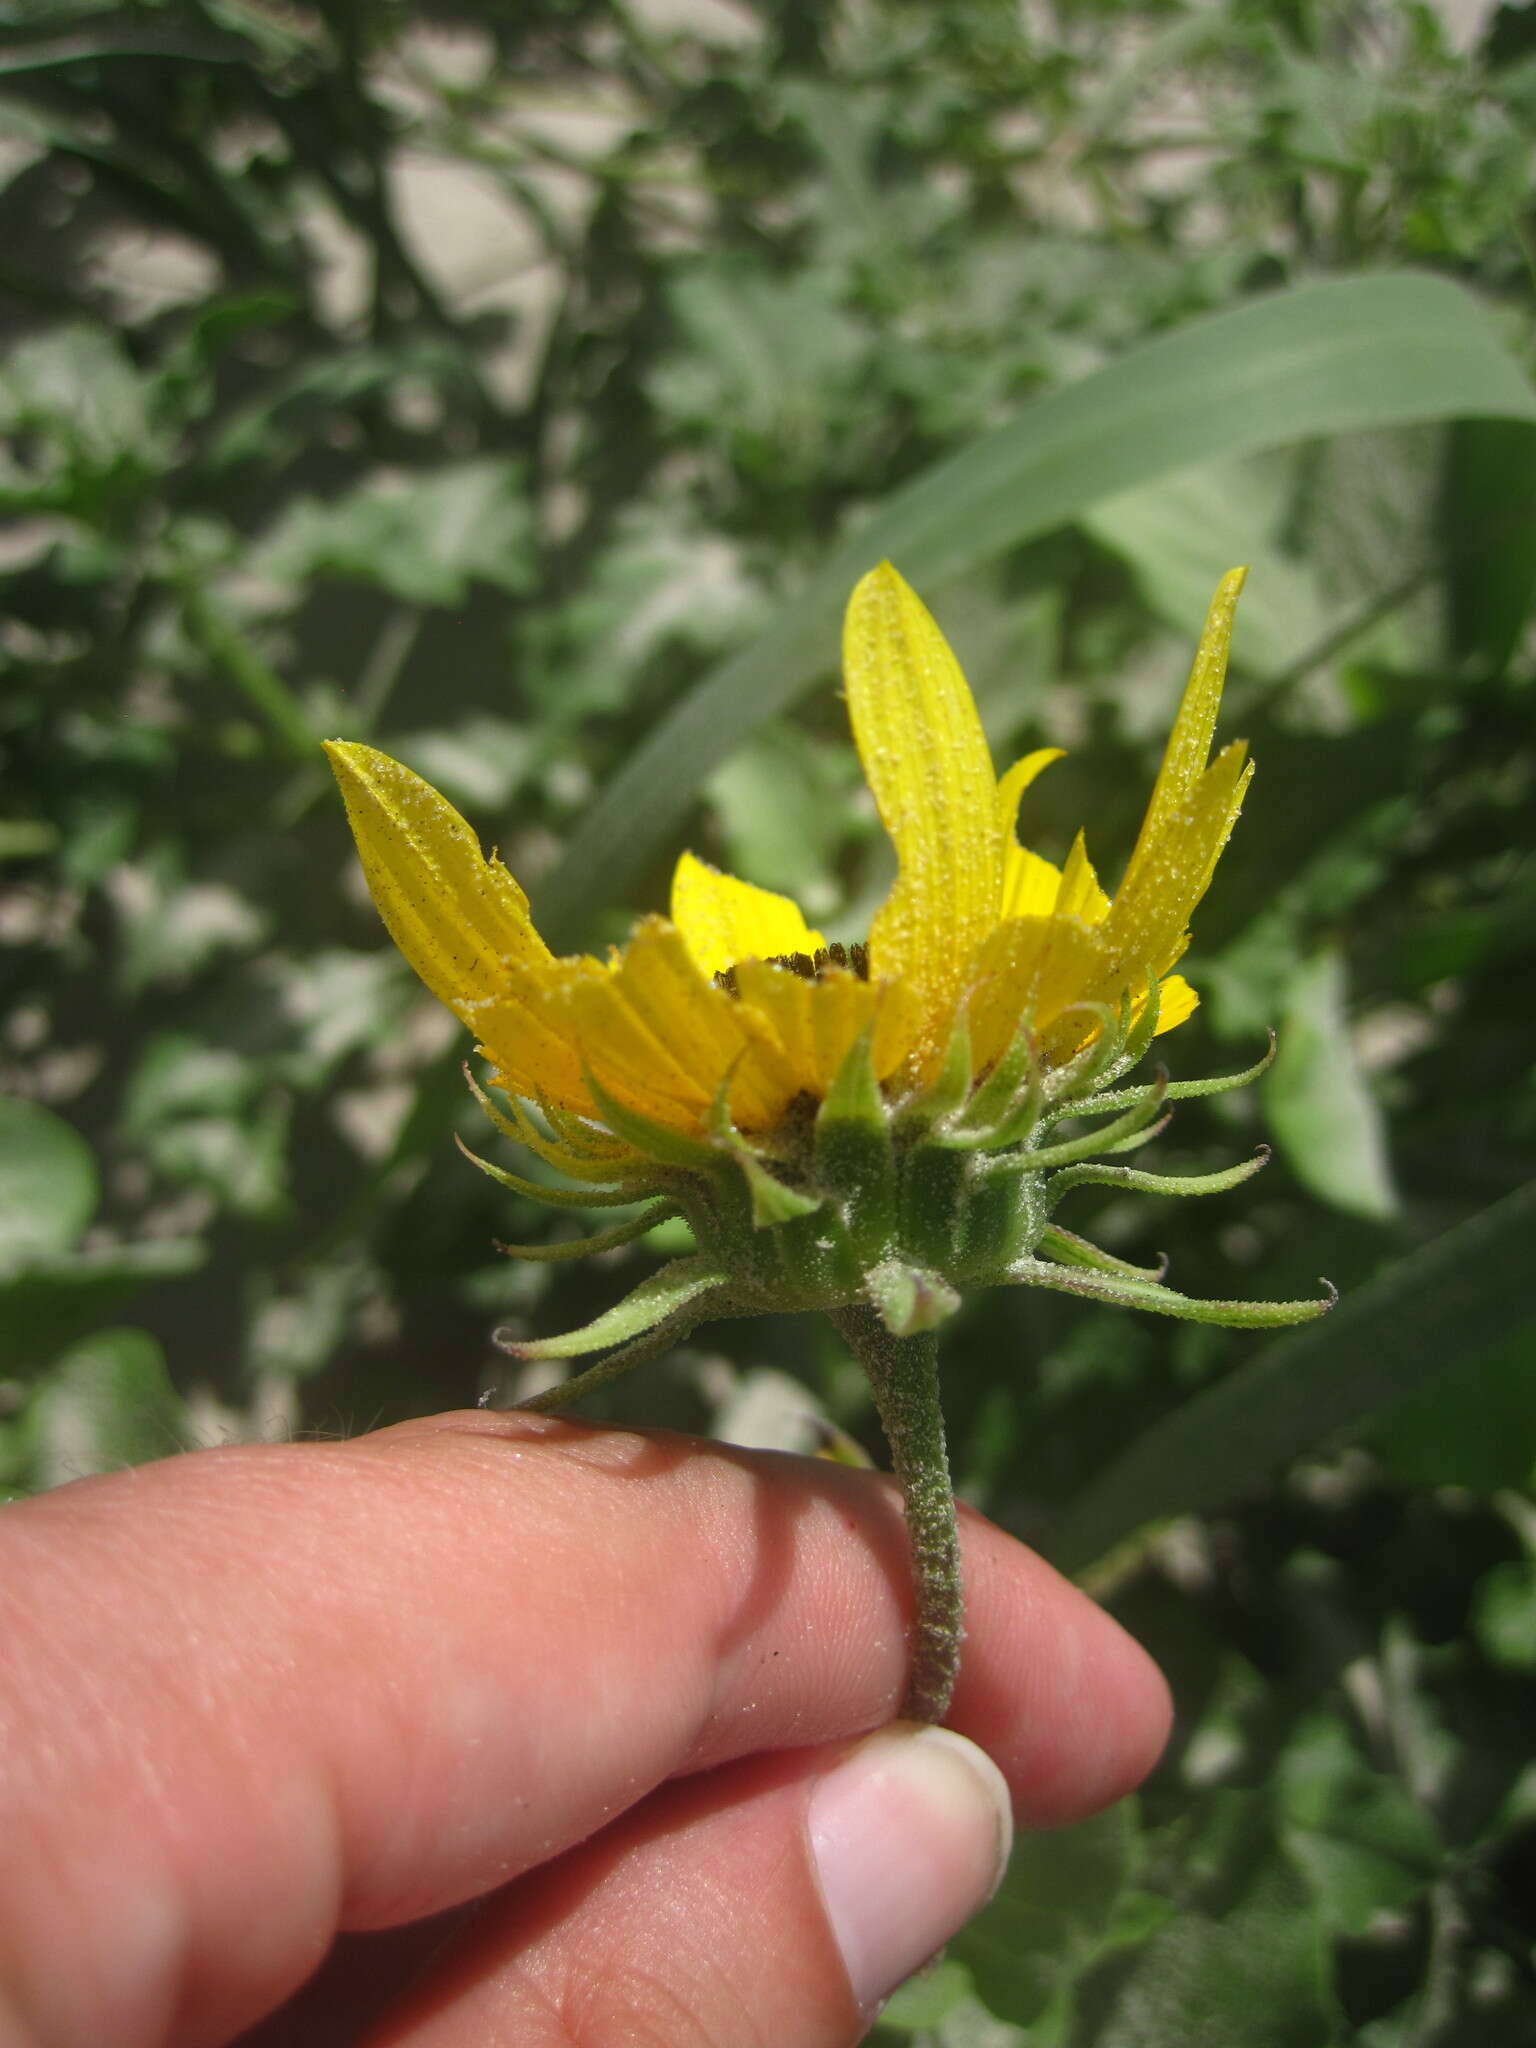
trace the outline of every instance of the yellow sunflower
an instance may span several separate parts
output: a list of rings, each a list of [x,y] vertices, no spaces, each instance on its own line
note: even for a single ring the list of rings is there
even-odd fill
[[[696,1242],[582,1330],[536,1339],[498,1332],[503,1348],[526,1360],[603,1354],[595,1365],[525,1405],[557,1407],[676,1342],[711,1315],[824,1310],[866,1369],[906,1502],[918,1603],[907,1714],[941,1719],[955,1679],[962,1630],[959,1552],[938,1392],[935,1331],[972,1285],[1031,1284],[1190,1320],[1252,1327],[1303,1322],[1329,1303],[1195,1300],[1056,1224],[1055,1206],[1084,1182],[1184,1196],[1228,1190],[1258,1168],[1264,1154],[1220,1172],[1179,1178],[1133,1170],[1117,1158],[1157,1134],[1164,1102],[1242,1084],[1268,1063],[1216,1080],[1112,1086],[1196,1006],[1195,992],[1172,969],[1237,815],[1250,772],[1241,741],[1211,755],[1241,569],[1219,585],[1131,859],[1113,899],[1100,888],[1080,832],[1060,870],[1017,840],[1020,800],[1057,750],[1033,751],[997,778],[968,685],[929,612],[888,563],[853,591],[844,632],[844,674],[855,745],[897,857],[897,877],[862,946],[829,946],[792,901],[683,855],[674,874],[669,917],[649,916],[609,958],[553,956],[535,929],[522,888],[447,802],[411,771],[364,744],[329,745],[373,898],[394,940],[422,978],[476,1035],[509,1110],[475,1090],[496,1124],[569,1177],[561,1189],[476,1161],[514,1192],[560,1206],[647,1206],[582,1243],[503,1248],[531,1257],[566,1257],[627,1242],[669,1213],[684,1217]]]
[[[1185,1020],[1198,999],[1183,978],[1167,974],[1187,945],[1187,926],[1231,830],[1252,770],[1240,740],[1210,756],[1242,570],[1231,571],[1218,589],[1131,860],[1113,900],[1102,891],[1080,832],[1062,869],[1018,843],[1015,827],[1021,797],[1061,750],[1036,750],[996,777],[975,705],[957,661],[929,612],[893,567],[882,563],[855,587],[844,627],[844,675],[854,742],[899,863],[896,880],[861,949],[831,949],[791,900],[715,869],[686,851],[674,871],[669,916],[643,918],[627,945],[606,958],[553,956],[538,934],[519,884],[439,793],[391,757],[357,742],[328,744],[373,898],[394,940],[426,984],[476,1035],[499,1088],[570,1114],[597,1135],[613,1102],[684,1136],[703,1137],[722,1093],[733,1125],[747,1138],[766,1137],[825,1097],[853,1045],[867,1032],[876,1074],[888,1094],[909,1093],[932,1080],[963,1015],[975,1073],[985,1073],[1028,1021],[1046,1063],[1061,1061],[1097,1029],[1087,1005],[1140,1005],[1159,976],[1159,1033]]]

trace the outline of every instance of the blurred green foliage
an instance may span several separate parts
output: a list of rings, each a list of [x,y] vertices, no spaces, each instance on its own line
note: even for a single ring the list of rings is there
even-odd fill
[[[451,1147],[485,1135],[459,1078],[460,1038],[382,942],[314,745],[325,734],[377,738],[459,801],[570,935],[600,939],[660,896],[683,838],[857,937],[889,871],[832,690],[836,606],[870,546],[887,544],[954,634],[999,753],[1053,740],[1073,748],[1032,797],[1036,841],[1058,857],[1080,819],[1110,879],[1125,855],[1208,587],[1233,558],[1252,560],[1226,728],[1251,736],[1260,773],[1188,963],[1206,1004],[1165,1048],[1176,1075],[1247,1063],[1271,1023],[1283,1049],[1260,1094],[1183,1109],[1162,1160],[1199,1170],[1270,1134],[1280,1156],[1255,1186],[1194,1211],[1081,1196],[1084,1228],[1198,1293],[1304,1294],[1325,1271],[1347,1295],[1335,1324],[1275,1346],[1013,1292],[977,1301],[947,1346],[947,1392],[961,1489],[1006,1525],[1084,1569],[1170,1669],[1181,1708],[1176,1744],[1139,1803],[1021,1850],[1003,1897],[883,2022],[882,2040],[1050,2048],[1515,2047],[1535,2034],[1536,1286],[1530,1255],[1536,911],[1536,412],[1530,397],[1536,15],[1348,0],[965,0],[954,6],[349,0],[322,13],[246,0],[121,5],[15,0],[0,25],[1,505],[0,857],[6,993],[0,1032],[0,1477],[15,1493],[192,1443],[363,1426],[506,1389],[488,1329],[580,1323],[644,1272],[643,1244],[586,1267],[515,1267],[491,1243],[563,1230],[494,1191]],[[859,1378],[814,1323],[720,1326],[599,1411],[790,1443],[806,1409],[869,1437]]]

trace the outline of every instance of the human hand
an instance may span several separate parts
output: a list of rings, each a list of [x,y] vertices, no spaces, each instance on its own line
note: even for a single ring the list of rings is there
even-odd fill
[[[881,2001],[987,1898],[1009,1839],[1005,1790],[1022,1825],[1063,1823],[1113,1801],[1149,1769],[1167,1733],[1167,1695],[1153,1665],[1116,1625],[1016,1541],[963,1513],[968,1641],[949,1733],[883,1728],[904,1692],[910,1584],[900,1507],[889,1481],[831,1464],[520,1415],[467,1413],[404,1425],[343,1444],[226,1448],[81,1482],[4,1511],[0,1533],[0,2048],[301,2048],[490,2048],[602,2048],[610,2042],[813,2048],[857,2041]]]

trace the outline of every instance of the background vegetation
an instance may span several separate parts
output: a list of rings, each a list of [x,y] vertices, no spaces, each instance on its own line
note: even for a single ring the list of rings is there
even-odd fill
[[[1023,1844],[1004,1897],[890,2013],[882,2040],[1034,2048],[1500,2048],[1535,2035],[1536,1301],[1532,1233],[1536,408],[1530,396],[1536,14],[1323,0],[959,0],[945,7],[762,0],[91,4],[13,0],[0,31],[3,538],[0,1474],[14,1493],[185,1445],[292,1431],[347,1432],[503,1387],[489,1329],[569,1327],[644,1271],[644,1245],[568,1270],[509,1265],[491,1242],[562,1231],[470,1171],[449,1140],[486,1137],[459,1078],[460,1038],[382,941],[314,744],[319,735],[370,736],[439,782],[502,849],[564,941],[603,939],[659,895],[684,839],[858,936],[887,872],[832,686],[836,613],[857,568],[887,548],[954,634],[999,752],[1057,740],[1074,750],[1038,787],[1039,843],[1058,856],[1084,813],[1108,879],[1125,856],[1206,595],[1231,560],[1253,561],[1225,730],[1251,736],[1260,772],[1189,963],[1206,1005],[1166,1048],[1177,1075],[1246,1065],[1274,1022],[1282,1054],[1260,1091],[1182,1110],[1159,1163],[1205,1168],[1272,1136],[1278,1159],[1254,1186],[1202,1206],[1080,1200],[1083,1227],[1134,1256],[1169,1250],[1179,1286],[1212,1294],[1346,1292],[1334,1319],[1283,1341],[1174,1327],[1020,1291],[979,1299],[949,1337],[945,1378],[962,1491],[1109,1596],[1172,1673],[1180,1733],[1146,1794],[1084,1829]],[[789,1319],[714,1328],[599,1412],[800,1445],[816,1410],[874,1441],[860,1381],[822,1326]]]

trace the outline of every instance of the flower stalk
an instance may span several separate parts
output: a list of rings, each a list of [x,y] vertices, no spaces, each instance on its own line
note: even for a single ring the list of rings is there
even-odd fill
[[[948,1462],[939,1386],[937,1337],[931,1329],[906,1337],[894,1336],[874,1309],[859,1303],[832,1313],[831,1320],[867,1374],[902,1494],[910,1547],[915,1604],[908,1689],[900,1714],[907,1719],[940,1723],[948,1713],[958,1672],[963,1631],[963,1591],[956,1509]]]

